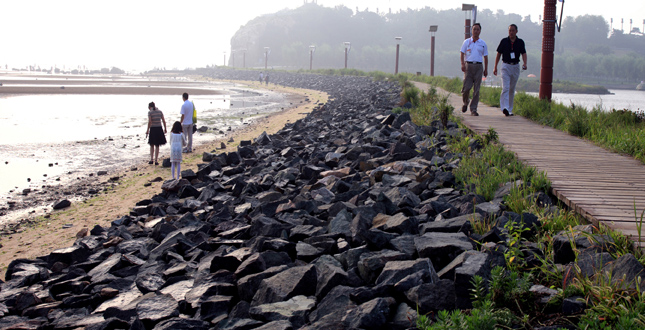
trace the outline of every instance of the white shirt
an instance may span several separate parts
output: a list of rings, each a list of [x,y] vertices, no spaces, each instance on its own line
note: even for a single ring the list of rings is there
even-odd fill
[[[483,62],[483,57],[488,55],[488,51],[486,43],[481,38],[474,42],[471,36],[471,38],[464,40],[461,49],[461,53],[465,53],[465,62]]]
[[[190,100],[186,100],[183,104],[181,108],[180,114],[185,116],[183,120],[182,125],[189,125],[193,123],[192,119],[193,115],[193,104]]]

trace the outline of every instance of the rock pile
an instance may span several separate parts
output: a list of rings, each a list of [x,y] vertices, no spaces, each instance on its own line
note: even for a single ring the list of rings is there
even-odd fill
[[[10,263],[0,294],[0,328],[21,329],[230,329],[410,329],[418,312],[471,307],[469,284],[474,275],[489,276],[492,267],[504,264],[504,256],[494,248],[477,250],[478,244],[502,240],[499,228],[481,237],[472,232],[470,220],[493,215],[518,223],[535,217],[504,212],[500,199],[489,203],[480,196],[458,192],[452,170],[459,165],[460,156],[447,153],[445,137],[464,133],[452,122],[446,130],[438,124],[422,128],[412,123],[408,113],[395,114],[391,111],[399,100],[400,89],[396,84],[355,77],[340,77],[274,73],[271,82],[325,91],[331,95],[329,103],[317,105],[312,113],[272,135],[263,133],[252,141],[242,141],[236,152],[204,154],[198,169],[182,171],[182,179],[163,182],[162,193],[139,202],[130,213],[113,222],[110,228],[96,227],[69,247],[34,260],[18,259]],[[215,78],[256,80],[255,74],[228,70],[212,73]]]

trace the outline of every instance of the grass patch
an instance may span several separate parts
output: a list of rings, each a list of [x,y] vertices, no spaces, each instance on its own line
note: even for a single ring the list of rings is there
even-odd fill
[[[449,140],[449,151],[464,155],[454,173],[458,183],[465,191],[478,194],[492,201],[498,188],[507,183],[518,182],[503,199],[507,210],[520,214],[527,212],[537,215],[541,226],[535,229],[535,234],[527,239],[523,234],[527,229],[510,222],[503,228],[508,238],[500,243],[504,251],[505,267],[493,269],[489,283],[480,278],[473,281],[473,310],[440,311],[435,315],[419,315],[416,326],[420,329],[530,329],[546,317],[560,319],[560,324],[575,324],[581,329],[640,329],[645,327],[645,295],[638,290],[628,290],[602,275],[592,279],[576,278],[567,286],[563,288],[563,267],[554,263],[554,237],[562,232],[574,234],[576,225],[586,224],[584,219],[575,213],[557,208],[546,208],[536,204],[534,197],[537,193],[548,193],[550,186],[546,174],[524,164],[497,142],[496,131],[491,129],[482,136],[473,135],[471,131],[466,137],[455,136]],[[441,108],[447,105],[431,90],[426,94],[420,91],[420,107],[406,109],[417,124],[426,125],[438,119]],[[621,233],[604,227],[596,229],[596,234],[610,236],[614,241],[610,249],[615,259],[631,252],[641,263],[645,262],[645,255],[635,248],[633,242]],[[597,113],[586,111],[576,107],[568,107],[566,113],[550,120],[554,122],[571,123],[574,116],[579,115],[577,126],[571,125],[572,131],[584,136],[590,134],[587,130]],[[563,299],[579,295],[588,304],[584,314],[564,318],[547,310],[562,303]],[[535,283],[557,290],[558,294],[546,305],[538,305],[529,289]],[[475,233],[483,234],[490,230],[495,223],[495,219],[485,219],[472,224]],[[531,264],[527,263],[527,245],[540,247],[541,255],[533,254],[535,260]],[[645,210],[639,214],[635,208],[635,219],[642,225]],[[550,106],[544,102],[537,102],[539,106]],[[619,116],[622,121],[631,121]]]

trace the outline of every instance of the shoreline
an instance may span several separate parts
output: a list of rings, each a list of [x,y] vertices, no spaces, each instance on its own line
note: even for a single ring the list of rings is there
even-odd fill
[[[141,162],[131,167],[121,169],[79,184],[92,185],[100,192],[89,198],[72,201],[72,205],[62,210],[49,212],[43,215],[33,216],[30,210],[25,210],[30,216],[15,223],[6,225],[0,237],[0,246],[4,252],[0,255],[0,276],[4,276],[8,263],[17,258],[34,258],[47,254],[56,249],[70,246],[76,238],[76,233],[85,228],[90,229],[96,225],[109,226],[110,222],[128,214],[134,205],[144,196],[152,196],[161,192],[161,185],[165,179],[170,177],[170,169]],[[202,152],[229,152],[235,149],[241,140],[251,140],[265,131],[270,134],[279,130],[286,124],[302,118],[313,109],[314,105],[321,102],[326,103],[328,95],[319,91],[282,87],[274,84],[262,85],[256,82],[225,80],[218,81],[241,84],[248,88],[269,90],[275,92],[286,94],[288,103],[284,110],[254,119],[251,124],[231,132],[224,137],[195,147],[195,153],[185,154],[182,169],[194,169],[201,162]],[[226,149],[218,149],[222,143],[226,144]],[[51,205],[45,207],[51,211]]]

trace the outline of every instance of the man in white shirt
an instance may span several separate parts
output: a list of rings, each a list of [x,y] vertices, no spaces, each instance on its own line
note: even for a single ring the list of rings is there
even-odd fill
[[[193,130],[193,111],[194,107],[192,102],[188,101],[188,97],[189,97],[188,93],[183,93],[182,97],[184,101],[180,111],[182,128],[184,134],[187,138],[187,147],[182,151],[186,153],[188,152],[192,152]]]
[[[461,69],[464,74],[463,86],[461,91],[463,100],[462,112],[466,112],[470,103],[471,116],[478,116],[477,108],[479,100],[479,92],[482,79],[482,73],[485,78],[488,72],[487,70],[488,64],[488,50],[485,41],[479,38],[481,27],[480,23],[474,23],[472,29],[472,37],[465,40],[462,45],[460,53]],[[472,102],[469,97],[471,87],[473,90]]]

